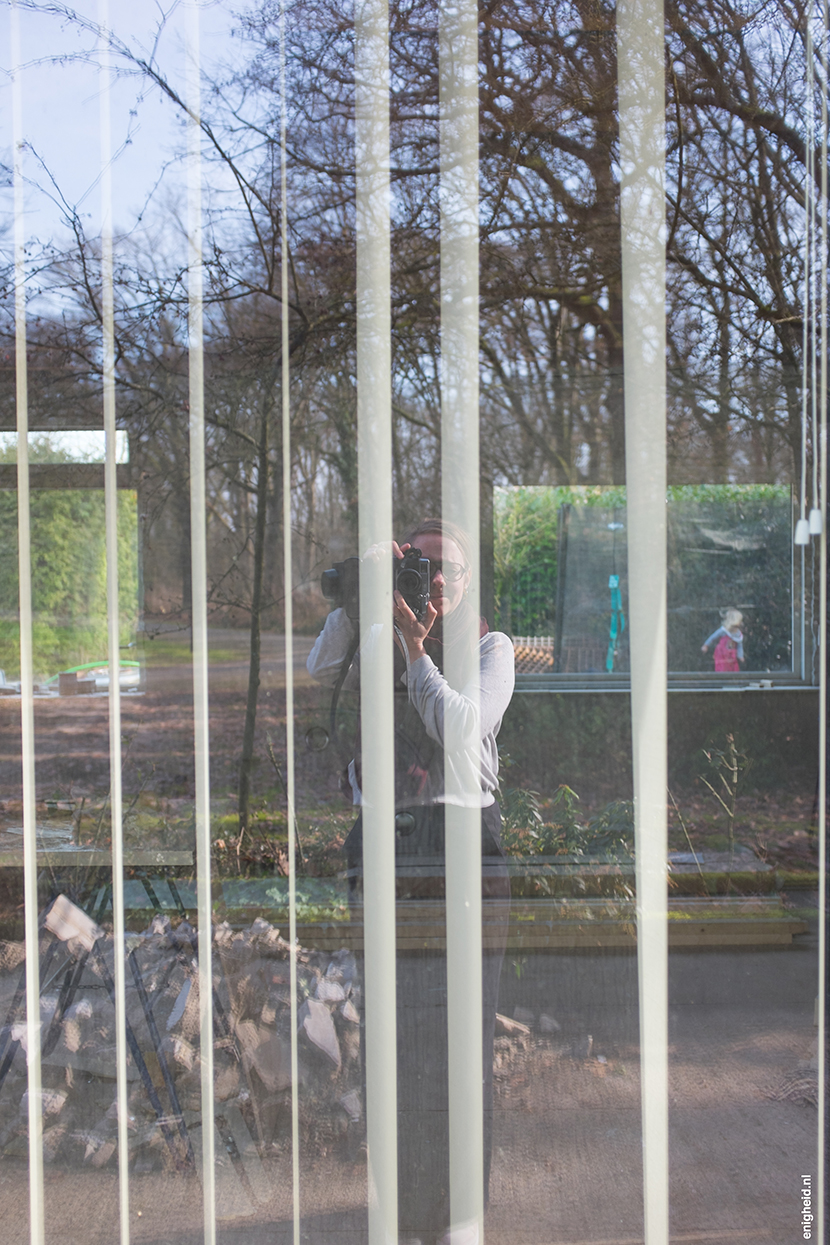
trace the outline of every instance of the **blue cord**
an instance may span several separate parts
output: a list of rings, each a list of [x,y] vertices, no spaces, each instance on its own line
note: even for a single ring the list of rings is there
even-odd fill
[[[613,673],[617,644],[625,629],[625,618],[622,608],[622,599],[619,584],[619,575],[614,574],[609,577],[609,586],[611,593],[611,612],[609,632],[609,642],[606,660],[606,669],[608,673]]]

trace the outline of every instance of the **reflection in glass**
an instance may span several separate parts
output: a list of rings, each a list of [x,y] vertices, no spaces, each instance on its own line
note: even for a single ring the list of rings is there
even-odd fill
[[[513,653],[506,635],[489,632],[486,621],[474,618],[468,598],[471,573],[447,582],[439,569],[429,577],[430,595],[421,619],[397,592],[394,605],[395,665],[394,745],[395,782],[394,831],[398,937],[403,953],[398,955],[396,999],[399,1230],[403,1237],[448,1237],[452,1223],[451,1186],[448,1020],[448,967],[444,944],[448,805],[474,810],[482,863],[474,884],[480,889],[484,910],[481,1038],[477,1017],[466,1016],[472,1034],[482,1043],[484,1074],[478,1109],[484,1119],[483,1160],[486,1199],[492,1158],[494,1033],[510,888],[500,842],[497,735],[513,690]],[[362,643],[346,609],[339,607],[331,612],[307,662],[311,675],[326,685],[357,685],[357,669],[374,661],[377,648],[393,639],[390,623],[363,621]],[[415,546],[438,567],[444,559],[469,566],[469,542],[461,530],[444,520],[425,520],[413,530],[395,554]],[[363,886],[368,840],[363,809],[343,844],[354,901],[371,901]],[[349,761],[348,776],[355,804],[364,804],[365,733],[363,747]],[[480,697],[481,718],[472,712],[471,689]],[[381,550],[370,548],[363,561],[380,560]],[[418,927],[430,932],[419,946]]]
[[[592,675],[628,673],[630,632],[626,617],[629,590],[625,489],[537,488],[497,489],[495,505],[496,606],[499,623],[531,650],[540,649],[547,637],[552,658],[549,672]],[[731,626],[741,644],[741,659],[729,663],[729,672],[793,672],[793,512],[790,488],[770,485],[678,486],[669,489],[667,499],[668,551],[667,592],[668,660],[670,672],[727,673],[727,667],[714,652],[730,614],[742,616]],[[711,653],[701,652],[708,639]]]
[[[810,172],[803,22],[778,0],[748,15],[679,0],[653,25],[650,69],[636,37],[618,64],[617,21],[657,6],[500,0],[453,29],[462,7],[299,0],[290,6],[174,5],[160,25],[151,6],[122,6],[108,58],[87,15],[38,4],[14,5],[23,30],[17,229],[26,335],[3,302],[0,407],[0,1114],[0,1209],[8,1245],[28,1242],[29,1120],[43,1121],[46,1239],[111,1245],[117,1219],[115,964],[126,966],[130,1240],[195,1245],[210,1231],[211,1193],[198,1174],[213,1143],[218,1243],[365,1242],[381,1159],[403,1191],[401,1226],[430,1245],[452,1224],[463,1245],[480,1210],[481,1144],[463,1111],[492,1091],[492,1143],[485,1239],[495,1245],[643,1239],[640,1005],[666,973],[637,970],[638,865],[632,755],[654,781],[654,826],[668,812],[668,876],[653,893],[669,945],[670,1231],[681,1239],[790,1239],[804,1171],[816,1182],[817,786],[820,542],[791,551],[792,513],[812,503],[794,487],[802,460],[812,475],[810,333],[803,306],[804,183]],[[458,520],[475,548],[462,562],[469,579],[473,645],[502,634],[519,682],[487,751],[487,789],[500,807],[502,855],[483,840],[479,752],[458,753],[461,792],[475,772],[478,799],[441,817],[446,759],[406,692],[403,652],[384,648],[389,694],[344,686],[332,721],[330,692],[305,669],[328,610],[319,573],[429,515]],[[118,463],[120,668],[126,940],[118,953],[111,886],[114,772],[108,768],[101,430],[104,233],[97,218],[102,75],[111,85],[115,409],[130,461]],[[36,697],[21,704],[15,384],[29,418]],[[632,523],[632,455],[664,453],[670,486],[650,480],[652,514],[667,522],[667,600],[631,620],[660,577]],[[373,830],[389,864],[385,911],[356,902],[368,861],[352,860],[355,786],[367,797],[371,767],[388,778]],[[631,717],[630,668],[637,639],[657,670],[668,652],[669,696],[655,696],[652,723],[668,708],[668,791],[663,791],[661,733]],[[636,90],[653,222],[666,210],[666,238],[619,215],[631,185],[632,87]],[[201,138],[184,98],[185,14],[201,20]],[[447,1105],[457,1090],[455,1179],[468,1163],[469,1218],[447,1209]],[[368,1042],[371,962],[388,972],[376,1014],[399,1025],[403,1039]],[[373,1135],[363,1087],[382,1072],[401,1090]],[[449,838],[468,860],[456,915],[483,910],[448,930]],[[28,788],[36,896],[21,887],[22,775]],[[647,400],[631,353],[668,370],[667,399]],[[27,1027],[23,912],[43,985]],[[201,191],[202,248],[186,209],[185,128],[203,163],[189,165],[192,206]],[[44,1048],[42,1097],[25,1047],[39,1019]],[[372,624],[391,622],[388,553]],[[393,788],[394,700],[408,762]],[[644,287],[623,292],[623,270],[642,250]],[[200,361],[204,366],[204,495],[199,477]],[[457,987],[451,985],[446,944],[458,934]],[[194,747],[194,651],[202,695]],[[638,402],[651,433],[623,417]],[[403,1163],[383,1142],[401,1130]],[[463,972],[480,953],[486,974]]]

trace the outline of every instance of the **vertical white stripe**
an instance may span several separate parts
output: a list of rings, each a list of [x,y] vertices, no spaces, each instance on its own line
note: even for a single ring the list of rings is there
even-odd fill
[[[21,51],[18,2],[11,0],[11,29],[13,140],[16,387],[20,653],[24,863],[24,892],[26,971],[28,1091],[30,1238],[32,1245],[42,1245],[44,1238],[40,993],[33,692],[32,611],[30,558],[30,519],[28,437],[24,200],[22,159],[23,147]]]
[[[102,226],[101,230],[102,334],[103,356],[102,376],[105,441],[105,504],[106,526],[109,699],[110,797],[112,836],[112,876],[116,1037],[116,1082],[118,1117],[119,1201],[120,1245],[129,1244],[128,1101],[126,1023],[122,795],[120,673],[120,621],[118,575],[118,506],[116,458],[114,323],[110,97],[109,0],[99,0],[100,47],[101,59],[100,71],[101,187]]]
[[[808,411],[810,363],[810,351],[815,362],[815,339],[812,331],[813,259],[813,237],[815,192],[813,154],[814,146],[813,123],[814,91],[814,68],[811,25],[808,19],[806,29],[805,52],[806,63],[805,86],[805,112],[807,127],[807,162],[805,185],[805,222],[803,256],[804,267],[801,390],[801,436],[799,516],[795,530],[794,543],[800,550],[800,676],[806,680],[807,664],[807,648],[806,547],[810,541],[810,526],[806,516],[807,476]],[[813,386],[813,407],[815,407],[815,392]]]
[[[618,74],[622,182],[621,201],[627,508],[630,600],[631,692],[635,818],[645,1231],[646,1245],[668,1241],[667,864],[666,792],[667,788],[666,528],[665,221],[664,16],[661,0],[621,0],[617,10]]]
[[[817,1203],[818,1245],[825,1245],[825,1204],[827,1193],[825,1179],[826,1125],[826,1053],[827,885],[826,870],[827,732],[827,649],[828,627],[827,603],[827,467],[828,333],[827,262],[828,232],[828,39],[830,35],[830,4],[824,0],[821,6],[821,36],[820,53],[822,68],[821,99],[821,217],[820,278],[821,360],[818,444],[813,447],[819,461],[819,507],[821,516],[820,557],[819,630],[820,659],[819,668],[819,775],[818,808],[819,894],[818,907],[818,1046],[817,1075],[818,1088]]]
[[[376,546],[376,557],[364,558],[360,570],[361,631],[365,634],[375,623],[385,623],[384,642],[364,649],[360,667],[363,849],[366,1078],[370,1245],[386,1245],[397,1240],[397,1099],[394,738],[392,616],[392,467],[388,9],[386,0],[362,0],[355,14],[357,330],[357,383],[359,542],[361,552]]]
[[[479,513],[479,394],[478,115],[478,10],[473,0],[452,0],[439,11],[441,344],[442,516],[464,529],[471,545],[469,600],[477,627],[469,642],[477,647],[480,604]],[[446,813],[446,875],[451,1227],[458,1229],[476,1224],[481,1234],[483,1211],[483,1112],[481,904],[481,837],[480,778],[468,773],[465,790],[453,791],[449,765],[446,772],[447,800]],[[445,757],[462,756],[465,742],[446,733]],[[450,683],[459,686],[451,649],[447,655],[445,673]],[[476,719],[479,711],[479,688],[471,690]]]
[[[293,574],[291,528],[291,465],[289,291],[287,188],[286,22],[284,0],[280,1],[279,24],[280,52],[280,172],[281,296],[281,382],[284,602],[286,705],[286,781],[289,875],[290,1011],[291,1035],[290,1056],[291,1068],[292,1203],[294,1245],[300,1245],[301,1206],[300,1194],[298,1028],[296,896],[295,742],[294,721]]]
[[[807,126],[807,166],[805,184],[805,212],[802,351],[801,436],[800,489],[800,517],[796,532],[796,544],[807,544],[808,531],[804,525],[806,517],[807,475],[807,448],[809,377],[813,242],[812,235],[814,187],[812,164],[813,139],[812,128],[813,104],[813,67],[811,26],[808,20],[806,31],[805,55],[806,59],[805,98],[805,111]],[[802,576],[802,595],[806,592]],[[802,619],[805,610],[802,605]]]
[[[203,260],[202,249],[199,0],[188,0],[186,66],[188,161],[188,240],[190,459],[193,684],[194,701],[195,803],[199,967],[204,1245],[216,1245],[215,1199],[213,1014],[212,1005],[212,935],[208,685],[205,459],[203,324]]]
[[[807,109],[807,127],[808,167],[807,184],[809,188],[808,203],[808,236],[810,240],[810,300],[808,308],[811,375],[811,436],[812,458],[812,496],[809,531],[813,532],[818,510],[818,400],[819,396],[818,387],[817,293],[816,288],[817,268],[820,274],[821,261],[819,255],[820,241],[818,230],[818,208],[815,183],[815,58],[812,31],[813,12],[811,4],[807,22],[807,48],[809,93]]]

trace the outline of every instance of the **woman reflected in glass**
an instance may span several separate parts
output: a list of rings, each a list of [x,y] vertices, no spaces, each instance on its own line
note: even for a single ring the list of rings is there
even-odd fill
[[[506,635],[489,630],[486,620],[475,615],[468,598],[472,574],[469,544],[465,532],[447,521],[427,518],[391,549],[395,559],[416,547],[429,562],[429,600],[420,619],[397,590],[394,595],[395,824],[396,878],[399,935],[407,906],[418,900],[434,912],[427,918],[442,925],[445,876],[445,808],[453,804],[480,811],[482,889],[484,1185],[486,1203],[492,1145],[494,1025],[509,906],[509,881],[501,845],[496,738],[514,689],[513,645]],[[475,1229],[450,1228],[447,1052],[447,971],[445,951],[433,948],[398,953],[397,970],[399,1239],[439,1245],[474,1245]],[[332,610],[308,660],[308,671],[319,681],[334,686],[355,643],[354,625],[342,607]],[[360,892],[363,860],[362,820],[359,816],[344,845],[354,895]],[[348,772],[355,803],[361,803],[361,767],[359,746]],[[356,653],[344,686],[359,686],[360,651]],[[382,627],[376,625],[364,633],[364,644],[381,642]]]

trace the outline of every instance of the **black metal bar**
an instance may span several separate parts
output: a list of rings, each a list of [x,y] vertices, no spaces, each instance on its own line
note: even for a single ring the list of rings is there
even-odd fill
[[[125,1022],[126,1038],[151,1104],[156,1113],[159,1125],[177,1169],[181,1170],[188,1165],[188,1159],[183,1163],[174,1135],[167,1122],[162,1105],[134,1033],[128,1021]],[[101,975],[114,1007],[116,1002],[114,984],[101,951],[96,942],[95,953],[100,965]],[[192,1148],[189,1152],[189,1159],[192,1163]]]
[[[179,1133],[186,1146],[189,1160],[195,1163],[192,1147],[173,1079],[162,1046],[161,1040],[147,993],[142,980],[134,950],[128,956],[136,988],[145,1016],[150,1034],[177,1123]]]
[[[56,1007],[42,1045],[41,1053],[43,1057],[48,1056],[56,1046],[60,1036],[60,1029],[66,1010],[71,1006],[89,955],[89,951],[84,951],[74,969],[68,967],[63,982]]]
[[[150,899],[153,909],[158,913],[163,914],[163,909],[150,881],[145,874],[140,874],[141,881]]]
[[[42,1056],[48,1056],[56,1046],[60,1035],[60,1028],[66,1012],[72,1005],[83,975],[90,952],[84,951],[78,961],[73,972],[68,971],[63,984],[56,1009],[49,1026],[42,1048]],[[102,900],[93,919],[98,925],[105,910],[109,893],[111,892],[111,884],[105,886]]]
[[[171,877],[164,879],[166,880],[173,899],[182,918],[187,919],[187,911],[184,905],[174,879]]]
[[[25,991],[26,975],[25,961],[23,970],[1,1033],[3,1044],[0,1060],[0,1087],[1,1087],[9,1070],[20,1045],[19,1041],[11,1038],[12,1029]]]
[[[219,1020],[224,1030],[227,1037],[231,1038],[235,1041],[235,1037],[233,1031],[215,987],[212,987],[212,995],[214,1018]],[[198,960],[198,935],[196,931],[192,929],[188,937],[194,955]],[[239,1058],[239,1054],[237,1050],[237,1058]]]
[[[11,1032],[25,994],[26,982],[26,966],[24,962],[20,979],[3,1027],[0,1031],[0,1038],[3,1044],[0,1056],[0,1088],[2,1086],[20,1045],[19,1041],[11,1039]],[[58,941],[52,940],[47,948],[41,976],[46,974]]]

